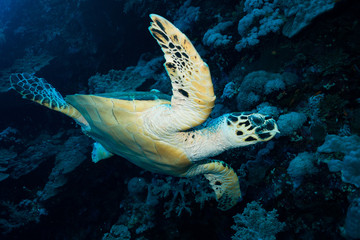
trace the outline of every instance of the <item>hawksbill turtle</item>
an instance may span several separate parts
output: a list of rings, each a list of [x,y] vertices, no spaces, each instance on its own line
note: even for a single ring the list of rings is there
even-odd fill
[[[152,20],[149,30],[160,46],[164,54],[166,61],[164,65],[172,84],[172,97],[158,93],[132,92],[122,93],[118,92],[92,95],[76,94],[67,96],[63,98],[57,90],[43,79],[27,73],[15,73],[10,76],[11,87],[18,92],[25,98],[71,117],[81,126],[84,133],[95,140],[92,156],[94,162],[111,157],[115,154],[123,157],[138,166],[149,171],[181,177],[190,177],[195,175],[202,174],[208,179],[215,193],[219,209],[228,210],[238,202],[241,196],[238,178],[234,170],[223,161],[208,159],[228,149],[270,140],[279,132],[275,120],[270,117],[255,113],[250,114],[240,113],[230,113],[209,121],[207,120],[214,106],[215,98],[209,67],[202,59],[188,38],[168,20],[156,14],[150,14]]]

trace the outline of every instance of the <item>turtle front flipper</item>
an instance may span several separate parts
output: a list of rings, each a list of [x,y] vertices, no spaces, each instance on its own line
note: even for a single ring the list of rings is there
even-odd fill
[[[10,80],[11,88],[20,93],[23,97],[27,99],[38,103],[48,108],[62,113],[66,115],[71,117],[83,125],[88,126],[88,124],[82,116],[79,111],[72,106],[66,102],[59,92],[43,78],[38,78],[32,74],[24,73],[15,73],[10,75]]]
[[[152,23],[149,29],[153,37],[155,38],[162,49],[166,61],[164,65],[171,80],[173,95],[171,101],[171,114],[167,115],[169,119],[164,119],[164,116],[161,116],[162,122],[168,122],[170,128],[174,128],[178,131],[182,130],[186,130],[199,125],[207,119],[214,105],[215,97],[209,68],[207,64],[203,61],[190,41],[184,34],[165,18],[155,14],[151,14]]]
[[[241,197],[240,187],[238,177],[234,170],[224,162],[215,160],[211,160],[204,163],[197,163],[186,172],[183,176],[189,177],[194,176],[199,174],[203,174],[208,179],[210,184],[216,195],[216,199],[219,203],[218,206],[219,209],[225,211],[229,209],[234,206],[238,202]]]

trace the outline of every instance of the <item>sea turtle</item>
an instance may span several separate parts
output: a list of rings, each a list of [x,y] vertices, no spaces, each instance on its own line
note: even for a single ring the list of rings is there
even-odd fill
[[[78,94],[66,96],[65,100],[58,91],[43,79],[27,73],[17,73],[10,76],[11,86],[25,98],[36,102],[53,110],[58,111],[71,117],[82,127],[83,132],[95,140],[92,156],[94,162],[108,158],[115,154],[123,157],[138,166],[153,172],[182,177],[190,177],[195,175],[202,174],[208,179],[214,191],[221,210],[227,210],[236,204],[241,197],[238,178],[233,169],[223,161],[207,159],[228,149],[270,140],[278,131],[275,120],[270,117],[255,113],[251,114],[237,113],[226,114],[218,118],[207,121],[214,105],[215,99],[212,82],[208,65],[203,61],[190,41],[184,34],[165,18],[155,14],[150,14],[152,21],[149,30],[160,46],[164,54],[166,61],[164,65],[171,80],[173,94],[171,98],[161,94],[149,92],[113,93],[90,95]]]

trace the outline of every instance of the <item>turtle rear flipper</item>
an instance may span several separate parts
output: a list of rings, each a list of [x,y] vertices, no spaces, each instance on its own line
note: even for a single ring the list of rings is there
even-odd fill
[[[79,111],[65,101],[61,94],[50,84],[46,80],[42,78],[37,77],[32,74],[26,73],[15,73],[10,75],[10,80],[11,88],[20,93],[23,97],[27,99],[38,103],[53,110],[58,111],[66,115],[71,117],[80,123],[86,125],[88,125],[86,121],[82,116]]]
[[[114,154],[105,149],[100,143],[96,142],[95,142],[93,146],[92,157],[92,161],[95,163],[99,162],[101,160],[109,158],[113,156]]]
[[[32,101],[36,102],[51,109],[57,110],[58,111],[64,109],[68,107],[68,105],[64,99],[58,91],[51,85],[47,83],[45,79],[36,77],[32,74],[26,73],[14,73],[16,74],[11,74],[10,79],[10,83],[12,88],[18,92],[25,98]]]
[[[184,175],[188,177],[194,176],[202,173],[206,177],[215,193],[218,204],[218,209],[225,211],[231,208],[238,202],[241,197],[240,187],[239,182],[237,175],[234,170],[223,161],[212,160],[202,164],[197,164],[188,170]]]

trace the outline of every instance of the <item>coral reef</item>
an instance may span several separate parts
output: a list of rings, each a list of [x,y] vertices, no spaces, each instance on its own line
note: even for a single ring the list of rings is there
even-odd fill
[[[247,14],[238,22],[238,32],[242,38],[236,45],[236,50],[240,51],[246,47],[255,45],[260,42],[259,38],[267,35],[272,32],[277,32],[282,28],[282,34],[288,37],[293,37],[309,24],[317,16],[333,8],[335,4],[335,2],[331,0],[323,0],[319,1],[311,0],[300,1],[296,0],[289,1],[279,0],[246,0],[244,3],[244,11]]]
[[[353,200],[349,207],[347,211],[345,222],[345,226],[344,227],[345,231],[344,235],[348,238],[353,239],[359,239],[360,237],[360,231],[358,227],[360,223],[360,199],[358,198]]]
[[[17,153],[6,149],[0,149],[0,181],[5,180],[8,176],[9,178],[9,174],[5,172],[8,170],[9,161],[10,161],[14,160],[17,156]]]
[[[278,126],[280,131],[280,134],[283,136],[288,136],[293,134],[293,132],[297,130],[305,123],[306,119],[306,115],[302,113],[292,112],[285,114],[279,116],[278,122]]]
[[[176,12],[174,18],[174,23],[180,30],[184,32],[188,31],[199,18],[200,11],[200,7],[197,7],[191,6],[192,0],[186,0],[183,4]]]
[[[286,86],[296,83],[296,76],[290,73],[285,73],[281,74],[277,73],[272,73],[261,70],[249,73],[243,79],[239,87],[239,91],[237,97],[238,110],[249,110],[257,104],[260,103],[263,98],[273,93],[275,93],[285,89]]]
[[[242,214],[237,214],[233,217],[235,223],[232,227],[236,232],[234,236],[232,236],[232,240],[248,240],[255,239],[274,240],[276,239],[275,235],[279,232],[281,232],[286,225],[286,224],[278,221],[277,216],[278,218],[277,210],[267,211],[257,202],[253,201],[254,202],[248,203]]]
[[[5,239],[209,239],[359,239],[360,193],[360,139],[360,89],[359,0],[290,0],[245,0],[235,1],[163,0],[159,1],[137,0],[116,1],[5,0],[0,2],[0,166],[0,238]],[[169,79],[163,65],[163,55],[147,30],[149,13],[156,13],[169,19],[186,34],[210,68],[217,100],[210,117],[214,118],[224,113],[250,111],[272,116],[276,119],[280,133],[270,142],[232,150],[215,157],[230,165],[238,173],[242,198],[236,206],[227,212],[218,212],[214,194],[205,177],[187,178],[170,177],[144,171],[118,156],[95,163],[91,162],[92,140],[82,134],[80,128],[68,119],[22,100],[9,90],[8,77],[12,72],[27,72],[34,73],[51,81],[64,94],[94,94],[130,91],[159,91],[168,95],[172,93]]]
[[[341,153],[345,154],[342,161],[334,159],[326,161],[331,172],[342,171],[342,179],[344,182],[353,184],[359,188],[360,186],[360,173],[358,169],[360,168],[360,137],[356,135],[348,136],[343,136],[343,137],[335,135],[328,135],[325,140],[324,144],[318,148],[318,153]]]
[[[316,173],[318,170],[316,166],[315,165],[315,157],[312,153],[306,152],[302,152],[304,153],[300,153],[292,160],[291,160],[287,169],[287,173],[289,174],[292,179],[294,188],[296,188],[301,184],[302,180],[305,175],[310,175]]]
[[[136,66],[132,66],[128,67],[124,70],[111,70],[106,74],[97,74],[89,78],[88,83],[90,92],[93,93],[122,92],[129,91],[142,90],[152,85],[156,85],[153,87],[160,86],[164,82],[160,80],[166,77],[158,73],[158,69],[162,68],[163,56],[154,58],[149,61],[146,61],[141,58]],[[156,78],[159,82],[155,83]],[[160,89],[163,90],[164,88]]]
[[[66,184],[67,180],[65,175],[75,170],[81,163],[87,159],[88,148],[90,145],[90,141],[88,137],[84,136],[70,136],[63,145],[58,147],[59,151],[55,158],[55,164],[49,176],[48,181],[42,190],[37,193],[40,201],[46,200],[56,195],[59,188]]]
[[[11,202],[6,202],[4,201],[0,203],[1,207],[6,210],[1,212],[2,218],[0,218],[0,228],[3,233],[8,233],[19,228],[24,226],[32,222],[39,222],[41,217],[48,214],[46,210],[35,200],[24,199],[20,203],[16,204]]]
[[[16,72],[27,72],[34,73],[38,72],[43,68],[47,66],[54,57],[49,55],[45,53],[37,55],[33,53],[29,52],[24,57],[20,59],[16,59],[13,64],[10,68],[1,69],[0,72],[0,92],[4,92],[8,91],[10,87],[9,85],[9,81],[8,80],[11,73]]]
[[[226,30],[227,28],[233,24],[231,21],[226,21],[228,22],[223,22],[219,23],[214,27],[208,30],[205,34],[202,41],[204,45],[209,46],[215,48],[219,47],[224,46],[230,43],[231,39],[231,36],[223,35],[220,33]]]

